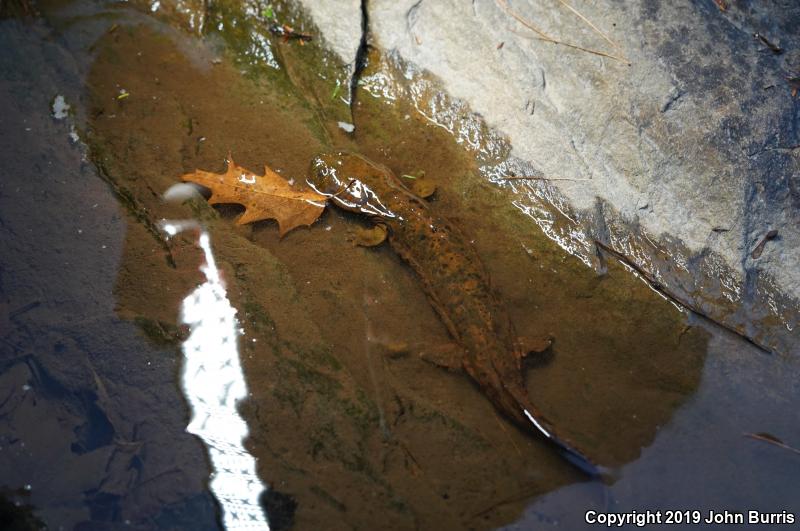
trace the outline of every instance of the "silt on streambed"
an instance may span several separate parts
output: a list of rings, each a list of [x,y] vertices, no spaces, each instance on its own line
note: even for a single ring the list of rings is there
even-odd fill
[[[1,98],[9,112],[0,125],[5,175],[0,191],[2,347],[0,461],[6,488],[22,488],[36,515],[53,528],[77,529],[129,524],[136,529],[217,528],[218,507],[206,488],[211,468],[200,442],[185,432],[190,411],[179,393],[180,345],[187,335],[178,322],[180,302],[201,283],[202,253],[190,233],[165,239],[160,220],[194,218],[206,227],[229,298],[244,332],[238,341],[249,397],[238,407],[251,432],[244,445],[257,459],[257,473],[269,488],[263,502],[274,528],[321,529],[493,528],[548,523],[579,527],[584,510],[674,505],[787,507],[797,497],[793,456],[741,436],[741,432],[771,432],[790,443],[800,438],[790,413],[798,396],[794,358],[764,355],[736,337],[682,311],[611,259],[601,275],[551,241],[514,206],[514,193],[485,181],[474,156],[405,98],[389,101],[360,90],[351,115],[337,62],[314,41],[304,44],[272,35],[264,6],[231,2],[136,4],[43,2],[41,18],[0,20],[3,42]],[[439,187],[431,206],[469,233],[521,335],[551,334],[557,339],[550,355],[533,361],[526,380],[533,400],[565,434],[602,464],[620,469],[620,480],[608,486],[587,482],[542,443],[516,430],[464,376],[445,372],[417,359],[421,348],[448,342],[448,335],[408,267],[387,248],[365,249],[351,246],[347,234],[364,225],[358,218],[329,209],[317,223],[280,238],[272,221],[237,227],[238,206],[210,207],[199,197],[178,205],[163,202],[162,193],[195,168],[222,172],[228,151],[242,166],[258,171],[263,163],[302,184],[313,155],[334,146],[357,151],[403,175],[424,175]],[[275,2],[272,17],[313,34],[294,7]],[[49,115],[54,96],[62,93],[73,112],[64,122]],[[363,76],[379,80],[383,59],[374,50]],[[69,141],[69,123],[80,132],[81,143]],[[350,134],[337,123],[357,124]]]

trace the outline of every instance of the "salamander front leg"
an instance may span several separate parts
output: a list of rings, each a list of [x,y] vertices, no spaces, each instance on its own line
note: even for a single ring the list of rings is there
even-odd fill
[[[520,367],[525,361],[527,366],[536,365],[543,365],[547,363],[551,360],[551,349],[554,340],[552,336],[546,335],[541,336],[527,337],[519,337],[516,342],[516,353]]]

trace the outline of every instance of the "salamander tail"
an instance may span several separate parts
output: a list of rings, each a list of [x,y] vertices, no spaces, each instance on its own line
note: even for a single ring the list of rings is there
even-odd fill
[[[524,413],[534,426],[556,449],[563,458],[592,478],[606,478],[610,476],[612,472],[604,467],[596,465],[587,457],[579,451],[557,437],[540,422],[527,409],[523,409]]]

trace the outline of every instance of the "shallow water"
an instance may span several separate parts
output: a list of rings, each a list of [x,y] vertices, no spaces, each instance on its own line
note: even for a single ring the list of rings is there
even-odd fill
[[[487,183],[473,154],[409,100],[389,100],[360,90],[352,117],[342,97],[333,59],[315,45],[275,39],[249,15],[224,2],[205,12],[190,4],[42,3],[43,20],[0,20],[0,38],[5,41],[0,89],[7,113],[0,126],[5,175],[0,190],[2,371],[0,418],[2,487],[23,488],[24,498],[51,527],[70,529],[129,524],[142,529],[219,527],[218,507],[206,488],[211,468],[199,441],[185,432],[190,411],[180,394],[180,302],[201,283],[202,252],[189,234],[166,240],[160,220],[194,218],[206,226],[228,294],[244,332],[239,344],[249,396],[239,407],[251,430],[245,446],[258,460],[258,474],[270,488],[262,501],[273,528],[444,529],[581,525],[585,510],[752,508],[779,512],[797,503],[797,457],[779,448],[743,437],[742,432],[766,432],[800,445],[794,405],[799,397],[796,356],[765,354],[734,335],[681,310],[611,259],[601,274],[551,240],[516,207],[514,191]],[[349,244],[349,233],[366,224],[355,216],[329,208],[317,223],[279,238],[275,222],[235,226],[240,207],[211,208],[200,198],[179,205],[163,202],[162,193],[195,168],[222,172],[228,151],[240,165],[257,171],[264,164],[301,183],[314,153],[336,146],[358,151],[401,174],[424,175],[439,186],[431,207],[460,225],[471,236],[520,335],[554,334],[553,352],[532,362],[527,378],[531,398],[561,430],[602,464],[620,471],[613,485],[588,482],[544,445],[508,424],[465,377],[425,364],[416,354],[425,347],[450,340],[411,270],[389,248],[365,249]],[[50,104],[61,93],[74,112],[62,121],[50,116]],[[373,53],[365,77],[378,76],[381,58]],[[276,15],[294,21],[296,14],[278,4]],[[72,124],[82,141],[69,141]],[[350,135],[338,123],[356,124]]]

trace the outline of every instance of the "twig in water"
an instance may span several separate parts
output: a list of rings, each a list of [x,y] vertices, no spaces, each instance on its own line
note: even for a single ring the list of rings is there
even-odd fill
[[[710,321],[742,338],[767,353],[772,353],[771,349],[734,327],[712,317],[698,307],[687,300],[671,292],[651,274],[645,270],[624,254],[595,239],[596,246],[609,254],[625,265],[631,268],[637,273],[655,290],[670,300],[679,305]]]
[[[8,316],[10,320],[14,320],[21,315],[27,312],[40,306],[42,302],[38,301],[34,301],[27,304],[13,311],[9,312]]]
[[[800,450],[797,449],[786,444],[782,441],[776,437],[770,434],[766,433],[747,433],[747,432],[742,435],[750,438],[757,440],[769,443],[779,447],[797,454],[800,454]]]
[[[425,474],[422,468],[417,460],[411,452],[402,441],[397,440],[398,445],[404,453],[410,460],[413,465],[411,471],[413,477],[419,474]]]

